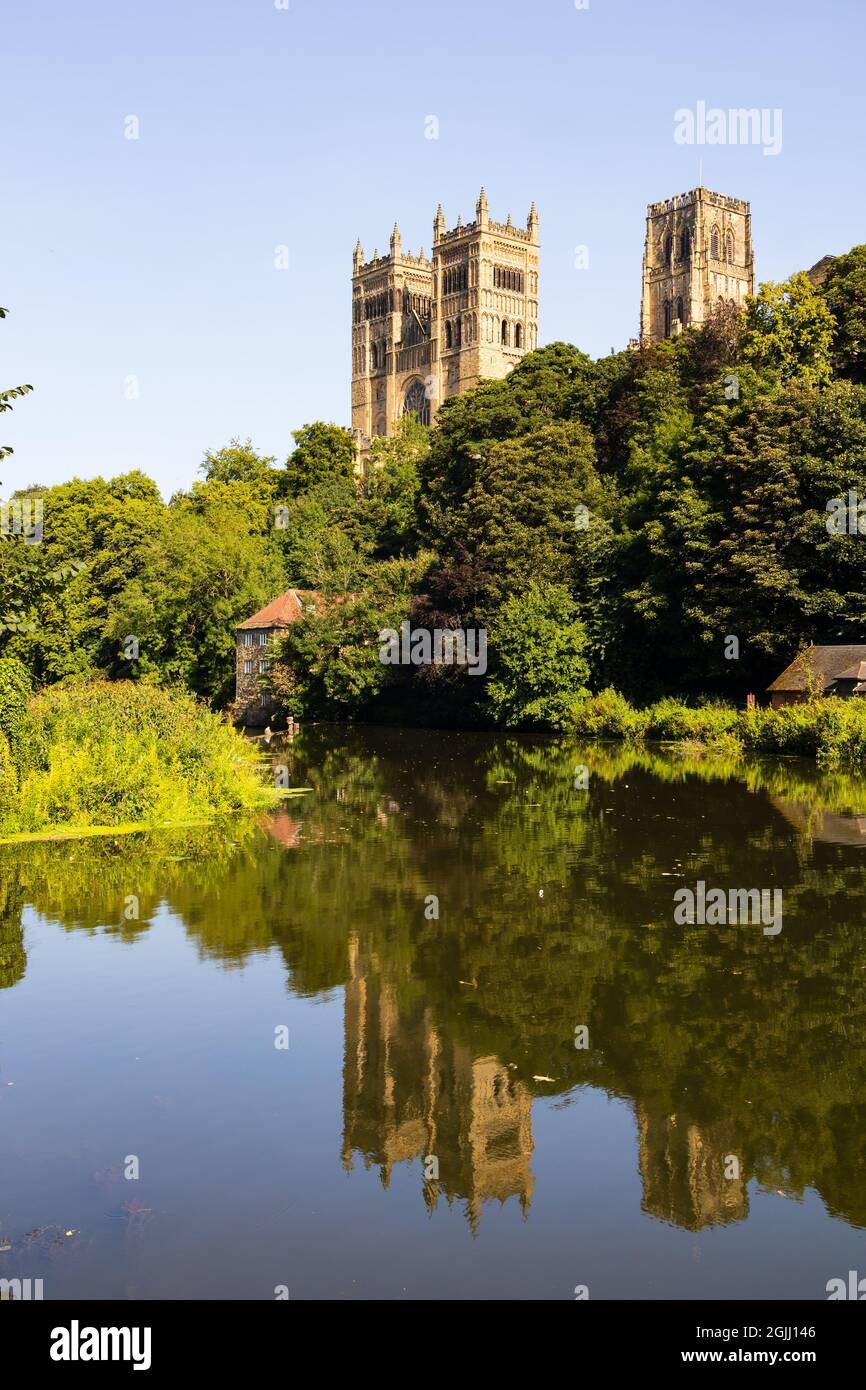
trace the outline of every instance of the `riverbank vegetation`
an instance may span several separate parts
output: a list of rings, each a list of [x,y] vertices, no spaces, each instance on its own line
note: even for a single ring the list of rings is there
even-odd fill
[[[15,497],[43,508],[41,542],[6,535],[0,545],[0,653],[20,660],[34,688],[105,680],[188,690],[222,711],[233,699],[236,625],[287,587],[317,590],[325,601],[292,628],[273,654],[266,681],[282,715],[344,720],[558,729],[615,719],[610,705],[575,711],[588,692],[621,691],[624,725],[637,718],[631,707],[652,708],[644,737],[723,738],[846,759],[862,755],[855,713],[826,712],[741,721],[716,709],[712,729],[694,728],[701,699],[738,707],[768,684],[806,642],[866,641],[866,537],[827,530],[827,502],[866,491],[866,245],[827,263],[822,274],[763,286],[742,316],[721,309],[709,323],[650,348],[622,351],[596,361],[564,342],[529,353],[507,377],[443,402],[432,430],[405,416],[394,435],[374,441],[364,479],[358,480],[350,432],[319,421],[298,430],[283,464],[239,439],[206,454],[200,481],[166,501],[143,473],[16,490]],[[488,641],[486,672],[445,664],[382,664],[378,632],[406,621],[414,628],[485,631]],[[673,693],[684,703],[660,715],[658,701]]]
[[[609,689],[575,707],[572,730],[581,737],[615,739],[634,744],[652,742],[673,743],[735,758],[747,752],[813,758],[824,768],[866,767],[866,704],[860,700],[818,699],[777,709],[757,707],[741,710],[712,701],[692,707],[670,697],[644,709],[633,708],[618,692]]]
[[[129,682],[54,685],[28,697],[23,669],[12,660],[0,660],[0,775],[3,795],[0,804],[0,834],[9,836],[53,830],[196,823],[273,804],[275,798],[263,779],[258,752],[222,719],[185,693]]]

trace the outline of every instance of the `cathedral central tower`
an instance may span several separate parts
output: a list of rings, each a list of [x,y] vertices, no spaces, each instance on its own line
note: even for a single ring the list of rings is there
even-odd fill
[[[641,317],[641,344],[647,346],[710,319],[718,307],[745,308],[746,297],[754,293],[755,285],[750,206],[747,202],[702,188],[647,206]]]

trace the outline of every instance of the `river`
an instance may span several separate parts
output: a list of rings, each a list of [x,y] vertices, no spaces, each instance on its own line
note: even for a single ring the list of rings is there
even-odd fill
[[[825,1299],[827,1282],[866,1265],[866,783],[789,760],[734,764],[545,738],[315,726],[268,750],[277,777],[295,792],[277,813],[211,828],[0,848],[0,1277],[41,1279],[45,1298],[386,1299]],[[756,922],[677,923],[674,894],[697,886],[780,891],[783,911],[777,933]]]

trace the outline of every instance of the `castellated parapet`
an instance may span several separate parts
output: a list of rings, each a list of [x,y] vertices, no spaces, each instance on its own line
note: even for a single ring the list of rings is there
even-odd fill
[[[434,219],[432,254],[403,252],[399,230],[395,223],[388,254],[366,260],[359,240],[354,251],[352,290],[352,426],[362,457],[376,435],[391,435],[400,416],[413,412],[423,423],[431,423],[442,400],[463,393],[484,379],[501,379],[538,341],[539,217],[533,202],[525,228],[514,226],[509,215],[505,223],[491,221],[483,188],[476,205],[476,221],[447,229],[441,204]]]
[[[731,306],[742,311],[747,297],[755,292],[750,203],[700,187],[692,191],[647,206],[641,315],[641,344],[647,346],[707,321],[719,307]]]

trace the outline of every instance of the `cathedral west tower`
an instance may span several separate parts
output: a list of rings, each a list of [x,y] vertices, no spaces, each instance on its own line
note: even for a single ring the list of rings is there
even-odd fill
[[[501,379],[537,343],[539,222],[534,202],[524,228],[491,221],[483,188],[476,204],[476,221],[464,225],[460,217],[449,231],[440,205],[434,220],[431,258],[404,252],[398,228],[395,224],[388,255],[365,261],[360,241],[354,250],[352,292],[352,427],[362,455],[374,436],[392,434],[396,420],[409,411],[431,424],[439,404],[450,396],[463,393],[485,378]]]

